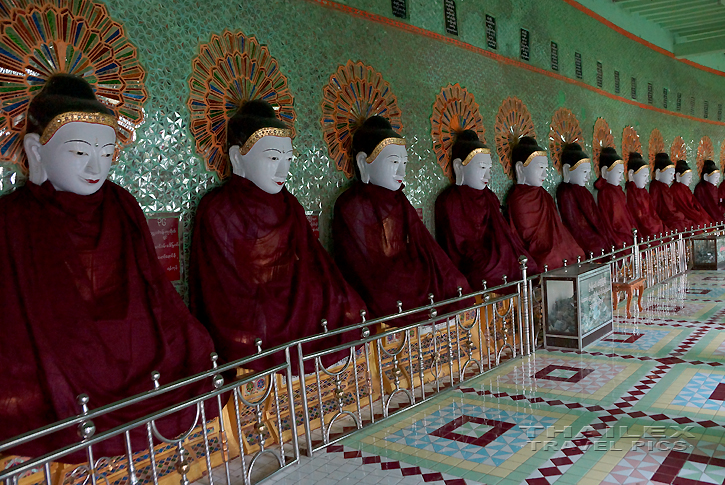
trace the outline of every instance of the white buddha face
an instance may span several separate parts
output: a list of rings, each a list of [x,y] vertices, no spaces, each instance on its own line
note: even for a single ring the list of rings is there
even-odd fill
[[[656,180],[665,184],[669,186],[673,182],[675,174],[675,167],[670,167],[663,171],[657,169],[655,172],[655,178]]]
[[[586,162],[582,163],[572,171],[569,168],[568,164],[565,164],[563,168],[564,173],[568,174],[568,183],[574,184],[576,185],[585,186],[590,177],[591,171],[591,164]]]
[[[242,155],[238,146],[230,147],[229,152],[234,174],[241,176],[249,180],[262,190],[270,194],[275,194],[281,191],[288,176],[293,156],[292,140],[288,137],[266,136],[258,140],[252,147],[246,155]]]
[[[693,175],[692,171],[688,171],[687,173],[681,174],[676,174],[676,178],[677,182],[681,183],[689,187],[691,183]]]
[[[517,184],[523,184],[537,187],[541,187],[546,179],[548,164],[548,158],[545,156],[535,156],[527,166],[524,166],[522,162],[517,162],[516,164]]]
[[[649,169],[645,166],[638,171],[630,170],[628,175],[630,180],[635,184],[637,188],[644,189],[646,185],[649,180]]]
[[[29,163],[31,181],[39,185],[48,179],[56,190],[75,193],[81,195],[91,195],[100,189],[107,177],[111,167],[115,148],[116,134],[114,128],[105,125],[83,122],[70,122],[60,127],[46,144],[41,145],[37,134],[25,135],[24,144]]]
[[[478,153],[471,159],[467,165],[463,166],[460,158],[453,161],[454,170],[456,174],[456,185],[465,185],[478,190],[482,190],[490,183],[492,168],[492,160],[490,154]]]
[[[719,182],[720,178],[720,172],[718,171],[714,171],[710,174],[705,174],[703,177],[705,181],[715,186],[717,186]]]
[[[391,144],[384,147],[377,156],[371,163],[367,163],[367,154],[361,152],[356,155],[356,159],[361,176],[362,182],[371,184],[386,188],[393,191],[398,190],[402,185],[405,175],[408,158],[407,151],[404,145]]]
[[[623,178],[624,172],[624,167],[622,163],[617,163],[616,165],[608,167],[603,167],[601,171],[601,175],[609,184],[616,185],[620,185]]]

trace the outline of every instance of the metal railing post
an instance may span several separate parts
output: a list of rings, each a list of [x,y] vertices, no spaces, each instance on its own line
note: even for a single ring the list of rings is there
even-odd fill
[[[528,300],[529,302],[527,275],[527,266],[528,258],[522,254],[518,259],[521,267],[523,284],[522,295],[522,300],[524,310],[523,314],[524,326],[526,330],[526,338],[528,349],[528,355],[535,351],[535,342],[533,341],[535,332],[532,327],[533,323],[533,314],[529,319],[529,307]]]

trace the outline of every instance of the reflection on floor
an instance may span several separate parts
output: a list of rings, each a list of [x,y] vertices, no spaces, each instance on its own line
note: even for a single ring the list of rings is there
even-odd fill
[[[456,484],[521,484],[630,483],[725,484],[725,288],[725,277],[715,272],[691,272],[659,286],[644,296],[644,311],[626,320],[622,303],[615,316],[615,332],[579,353],[540,351],[526,359],[512,361],[458,389],[446,392],[419,406],[359,432],[267,482],[322,485],[342,483],[389,484],[437,483]]]

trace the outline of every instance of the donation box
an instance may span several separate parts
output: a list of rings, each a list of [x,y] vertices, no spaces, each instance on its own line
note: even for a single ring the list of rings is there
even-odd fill
[[[584,263],[563,267],[543,274],[544,318],[544,344],[546,348],[561,349],[574,349],[581,350],[591,343],[611,333],[613,328],[612,283],[609,264]]]

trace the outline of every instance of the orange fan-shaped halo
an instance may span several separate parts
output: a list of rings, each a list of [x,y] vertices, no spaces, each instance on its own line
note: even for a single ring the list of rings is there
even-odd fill
[[[485,144],[485,130],[479,108],[473,95],[458,84],[453,85],[449,84],[436,96],[431,117],[431,136],[437,161],[444,173],[453,182],[455,178],[450,163],[451,149],[457,133],[466,130],[471,130],[477,133],[479,139]]]
[[[701,176],[704,163],[705,160],[714,160],[714,148],[711,139],[707,136],[703,136],[698,146],[696,163],[698,176]]]
[[[678,160],[687,160],[687,148],[683,139],[681,136],[675,138],[672,144],[670,152],[670,158],[675,165]]]
[[[623,131],[622,140],[622,151],[621,155],[626,165],[629,159],[629,155],[631,152],[642,153],[642,148],[640,138],[638,134],[634,128],[630,126],[626,126]]]
[[[564,145],[572,143],[577,143],[582,144],[583,140],[582,130],[576,117],[571,111],[565,108],[560,108],[553,115],[549,133],[549,143],[550,155],[553,165],[560,174],[562,170],[561,161],[561,154]]]
[[[139,61],[137,49],[128,39],[124,27],[111,18],[105,5],[90,0],[15,1],[3,0],[0,4],[0,45],[0,86],[0,160],[19,165],[23,172],[27,172],[27,160],[23,145],[28,105],[31,99],[41,90],[48,79],[55,74],[64,73],[81,77],[90,84],[98,100],[113,111],[118,122],[116,153],[120,146],[131,144],[135,138],[135,131],[146,119],[143,106],[148,97],[144,82],[146,74]]]
[[[227,122],[246,101],[261,99],[267,101],[274,107],[277,115],[293,132],[296,115],[293,105],[294,99],[288,87],[287,78],[281,73],[277,61],[271,56],[267,47],[260,44],[255,37],[246,35],[239,31],[231,32],[226,30],[221,34],[212,34],[209,43],[199,45],[199,53],[192,61],[192,73],[188,81],[190,92],[187,105],[191,113],[190,129],[196,143],[197,152],[204,157],[207,170],[214,172],[222,179],[230,175],[230,164],[226,148],[227,138]]]
[[[650,167],[654,167],[654,160],[657,153],[665,152],[665,146],[663,137],[660,131],[656,128],[652,130],[649,141],[648,154],[649,158],[648,159]]]
[[[354,166],[352,150],[352,134],[370,117],[377,115],[385,117],[396,132],[400,133],[403,128],[401,113],[396,98],[389,84],[378,71],[360,61],[356,62],[350,60],[344,65],[340,65],[323,88],[323,99],[321,103],[322,115],[320,119],[324,139],[336,168],[344,173],[347,178],[352,178],[354,174]]]
[[[600,117],[595,121],[593,133],[593,141],[592,145],[593,149],[593,159],[594,171],[597,178],[600,176],[599,157],[602,148],[609,147],[617,148],[615,146],[613,135],[609,126],[605,119]]]
[[[510,179],[514,180],[514,168],[512,162],[512,147],[523,136],[536,137],[532,118],[525,104],[519,99],[515,97],[509,97],[504,100],[498,110],[495,123],[495,140],[497,152],[499,156],[499,160],[506,174]]]

